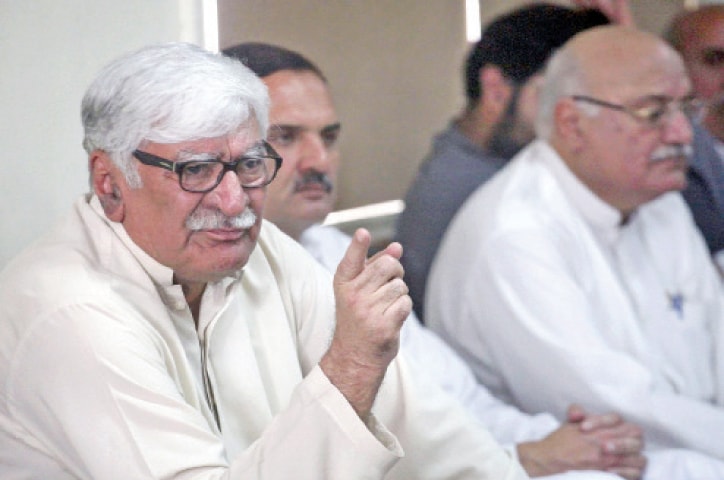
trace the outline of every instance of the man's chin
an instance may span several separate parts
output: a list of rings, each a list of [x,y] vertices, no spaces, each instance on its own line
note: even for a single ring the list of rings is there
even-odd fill
[[[326,203],[320,203],[313,205],[309,205],[305,208],[303,213],[300,217],[307,221],[311,224],[322,223],[328,215],[332,211],[331,204],[324,202]]]
[[[216,280],[233,275],[241,269],[246,263],[256,245],[256,240],[258,236],[258,228],[240,231],[243,232],[197,232],[204,234],[197,244],[204,258],[204,266],[200,267],[200,276],[206,276],[210,279]]]
[[[682,169],[680,170],[676,170],[669,173],[667,180],[664,184],[663,193],[670,191],[680,191],[685,189],[688,183],[686,172],[686,169]]]
[[[246,255],[223,259],[217,264],[207,270],[207,282],[216,282],[228,277],[233,277],[237,276],[239,271],[241,271],[248,262],[249,256],[248,254]]]
[[[294,196],[293,203],[293,216],[297,217],[308,218],[320,216],[323,220],[328,213],[332,211],[335,199],[331,194],[325,193],[318,193],[306,192],[303,194],[300,192]]]

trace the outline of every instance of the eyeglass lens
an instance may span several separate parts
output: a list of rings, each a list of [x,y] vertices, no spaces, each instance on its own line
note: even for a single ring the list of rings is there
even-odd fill
[[[238,177],[242,187],[258,187],[268,184],[273,178],[276,166],[276,159],[269,157],[245,157],[234,162],[226,163],[219,161],[202,161],[185,163],[180,171],[181,185],[185,190],[200,192],[211,190],[219,184],[227,171],[233,170]]]
[[[680,112],[690,119],[699,120],[704,110],[702,102],[695,98],[686,98],[678,100],[672,99],[666,100],[662,100],[653,105],[641,107],[632,111],[638,116],[653,125],[658,126],[672,117],[675,113]]]

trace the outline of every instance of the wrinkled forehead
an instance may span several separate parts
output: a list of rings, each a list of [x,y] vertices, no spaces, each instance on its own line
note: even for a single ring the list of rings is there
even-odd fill
[[[252,149],[263,149],[264,139],[266,132],[262,132],[259,124],[256,119],[252,117],[226,136],[226,141],[232,153],[244,153]]]
[[[161,144],[171,146],[176,152],[175,160],[188,160],[211,157],[216,158],[233,158],[247,153],[251,154],[264,153],[265,149],[264,138],[256,121],[250,119],[226,134],[209,137],[195,137],[177,142],[156,142],[150,139],[143,141],[139,147],[143,149],[153,144]]]

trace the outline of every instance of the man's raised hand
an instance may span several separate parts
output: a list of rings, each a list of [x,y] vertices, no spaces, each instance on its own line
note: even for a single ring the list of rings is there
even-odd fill
[[[403,280],[403,269],[399,261],[403,249],[398,243],[394,243],[367,259],[371,238],[369,232],[359,228],[354,235],[352,241],[335,274],[334,287],[337,311],[335,332],[329,349],[320,363],[322,369],[331,381],[342,393],[361,417],[366,418],[371,408],[387,367],[397,354],[399,347],[399,334],[404,321],[410,313],[412,304],[407,287]]]

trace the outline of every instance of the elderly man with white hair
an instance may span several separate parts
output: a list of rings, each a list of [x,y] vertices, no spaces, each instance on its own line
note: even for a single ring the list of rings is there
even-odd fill
[[[536,128],[538,139],[519,154],[499,174],[470,197],[445,235],[428,280],[427,322],[467,360],[480,380],[499,396],[530,412],[548,411],[563,419],[568,401],[577,402],[590,411],[614,411],[642,427],[649,450],[684,449],[704,468],[720,469],[696,472],[691,478],[723,478],[719,460],[724,459],[724,298],[721,282],[703,240],[679,192],[686,184],[686,171],[692,133],[687,117],[700,111],[680,56],[668,45],[651,34],[616,26],[600,27],[578,34],[551,58],[540,94]]]
[[[82,108],[92,192],[79,198],[66,221],[11,262],[0,276],[0,478],[77,479],[442,479],[527,479],[519,464],[483,431],[472,427],[460,408],[442,394],[420,391],[397,356],[400,329],[411,308],[399,261],[401,246],[393,243],[371,259],[366,258],[370,235],[358,230],[333,279],[299,245],[262,218],[267,186],[273,181],[283,160],[266,141],[269,97],[263,82],[238,61],[184,43],[150,46],[109,63],[86,91]]]

